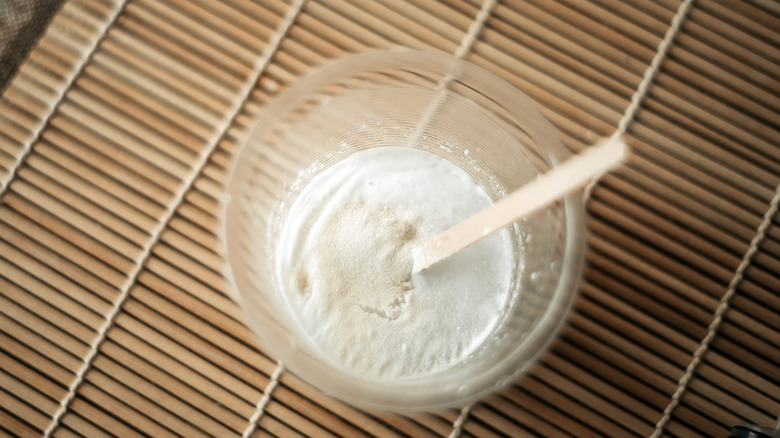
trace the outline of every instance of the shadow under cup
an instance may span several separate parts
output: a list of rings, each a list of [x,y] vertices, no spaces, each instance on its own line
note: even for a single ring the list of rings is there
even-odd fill
[[[275,266],[275,251],[280,228],[297,196],[313,177],[356,151],[383,146],[401,146],[421,149],[446,158],[468,172],[495,201],[554,167],[568,156],[553,127],[537,110],[529,98],[503,80],[484,69],[442,53],[404,51],[363,54],[338,61],[297,82],[264,110],[263,115],[236,157],[223,204],[221,238],[229,266],[229,276],[251,326],[268,352],[279,358],[288,369],[323,392],[364,408],[400,411],[430,410],[463,405],[512,381],[537,359],[555,336],[571,306],[583,264],[584,234],[584,211],[580,195],[571,195],[509,227],[515,254],[513,283],[503,312],[491,334],[476,350],[446,371],[389,380],[361,376],[323,355],[305,333],[285,301]]]

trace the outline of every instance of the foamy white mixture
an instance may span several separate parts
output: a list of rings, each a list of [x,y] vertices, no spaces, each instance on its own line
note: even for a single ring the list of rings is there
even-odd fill
[[[473,351],[490,332],[504,308],[511,282],[513,259],[510,237],[506,230],[494,234],[426,271],[412,276],[411,247],[445,230],[491,204],[487,194],[466,172],[447,160],[421,150],[399,147],[384,147],[357,152],[318,175],[306,186],[293,205],[281,229],[277,258],[278,279],[289,305],[307,334],[326,356],[346,367],[368,376],[387,378],[424,374],[446,369]]]

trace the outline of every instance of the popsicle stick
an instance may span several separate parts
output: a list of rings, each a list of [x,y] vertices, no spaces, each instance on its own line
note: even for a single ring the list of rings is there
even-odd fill
[[[591,148],[560,165],[545,175],[513,192],[492,205],[445,231],[413,248],[412,253],[414,260],[413,273],[421,272],[442,260],[464,249],[505,226],[553,202],[584,185],[594,177],[598,177],[622,162],[627,154],[627,148],[622,138],[616,138]]]

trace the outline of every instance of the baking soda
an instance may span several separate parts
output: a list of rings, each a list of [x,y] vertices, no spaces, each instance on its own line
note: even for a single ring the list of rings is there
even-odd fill
[[[433,373],[451,367],[477,348],[491,332],[506,305],[512,280],[514,261],[510,234],[504,229],[427,270],[413,275],[411,249],[419,243],[447,229],[493,203],[486,192],[462,169],[445,159],[424,151],[405,147],[383,147],[357,152],[322,172],[309,182],[294,202],[281,228],[276,263],[277,280],[287,302],[306,334],[325,356],[356,373],[379,378],[392,378]]]

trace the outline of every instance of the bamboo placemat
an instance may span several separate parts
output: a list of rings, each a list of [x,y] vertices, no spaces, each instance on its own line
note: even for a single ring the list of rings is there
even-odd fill
[[[734,422],[772,424],[780,409],[780,220],[776,212],[780,180],[780,6],[770,0],[656,0],[497,0],[408,1],[282,0],[68,0],[1,97],[0,114],[0,435],[106,436],[266,436],[652,436],[726,436]],[[562,336],[536,367],[506,390],[466,409],[407,416],[361,411],[332,400],[285,371],[256,344],[225,284],[216,236],[217,204],[231,157],[254,119],[269,101],[298,78],[331,59],[373,49],[401,46],[453,52],[502,76],[537,101],[571,150],[578,151],[622,126],[635,153],[628,164],[593,188],[588,206],[589,252],[580,297]],[[643,86],[647,92],[629,111],[629,104],[654,60]]]

